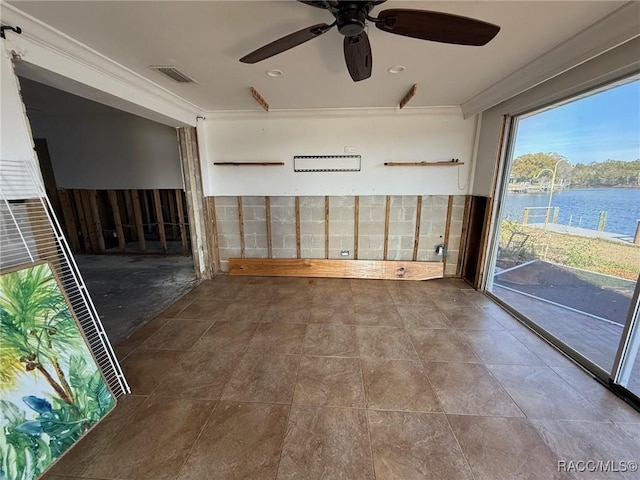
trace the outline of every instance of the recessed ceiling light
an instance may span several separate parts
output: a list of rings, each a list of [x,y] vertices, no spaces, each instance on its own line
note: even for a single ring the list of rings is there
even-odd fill
[[[400,73],[406,70],[406,67],[401,65],[397,65],[397,66],[390,67],[388,70],[389,73],[394,74]]]
[[[271,77],[278,77],[283,75],[283,71],[277,69],[267,70],[266,75],[267,75]]]

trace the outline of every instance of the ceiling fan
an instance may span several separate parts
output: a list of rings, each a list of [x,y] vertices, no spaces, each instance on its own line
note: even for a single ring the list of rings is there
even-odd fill
[[[318,8],[327,9],[336,19],[331,25],[324,23],[313,25],[283,37],[260,48],[241,58],[240,62],[253,64],[274,56],[324,34],[335,26],[344,37],[344,54],[347,68],[353,81],[360,81],[370,77],[372,70],[372,52],[366,30],[366,21],[373,22],[378,29],[386,32],[425,40],[462,45],[481,46],[486,44],[495,37],[500,30],[499,26],[471,18],[439,12],[409,9],[388,9],[380,12],[376,18],[369,15],[372,9],[387,0],[362,1],[344,0],[297,0],[300,2]]]

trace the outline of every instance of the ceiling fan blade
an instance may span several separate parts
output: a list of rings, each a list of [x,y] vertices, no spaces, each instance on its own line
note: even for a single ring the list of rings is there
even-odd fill
[[[334,26],[323,23],[311,26],[288,35],[266,45],[248,54],[240,59],[240,62],[252,64],[262,61],[299,45],[315,38],[327,32]]]
[[[347,67],[350,75],[354,82],[364,80],[370,77],[372,72],[372,56],[370,44],[367,34],[364,30],[361,34],[354,36],[344,36],[344,54]]]
[[[324,1],[320,0],[297,0],[301,3],[303,3],[317,8],[328,9],[329,7],[328,3]]]
[[[379,13],[376,25],[379,29],[391,33],[421,39],[439,42],[464,45],[480,46],[484,45],[494,38],[500,30],[499,26],[471,18],[438,12],[407,9],[388,9]]]

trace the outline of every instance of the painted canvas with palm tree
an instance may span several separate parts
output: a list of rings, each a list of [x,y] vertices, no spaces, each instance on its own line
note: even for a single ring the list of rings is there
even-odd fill
[[[48,264],[42,264],[0,275],[0,480],[30,480],[35,478],[70,447],[115,405],[115,399],[108,388],[73,316],[56,278]]]

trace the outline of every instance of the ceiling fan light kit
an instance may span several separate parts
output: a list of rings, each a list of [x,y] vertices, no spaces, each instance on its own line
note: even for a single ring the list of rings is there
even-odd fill
[[[266,45],[242,57],[240,62],[252,64],[265,60],[320,36],[337,26],[337,30],[344,36],[343,51],[348,72],[354,82],[365,80],[372,75],[372,52],[366,29],[368,21],[374,23],[379,30],[389,33],[425,40],[452,44],[474,46],[484,46],[499,33],[500,27],[486,22],[466,17],[440,12],[410,9],[389,9],[380,11],[377,18],[370,16],[371,10],[387,0],[362,1],[344,0],[297,0],[307,5],[327,10],[332,14],[335,20],[331,24],[323,23],[314,25],[285,36]]]

